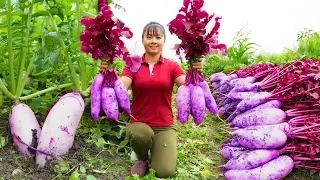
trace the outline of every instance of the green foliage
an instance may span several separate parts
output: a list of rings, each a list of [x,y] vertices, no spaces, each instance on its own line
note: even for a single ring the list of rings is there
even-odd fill
[[[44,38],[44,47],[47,51],[52,52],[53,52],[58,49],[59,45],[59,39],[56,32],[50,32],[46,34]]]
[[[8,142],[8,138],[4,137],[0,135],[0,149],[6,146]]]
[[[297,35],[298,47],[296,53],[302,57],[306,58],[310,58],[319,59],[320,57],[320,37],[319,32],[314,32],[314,31],[309,29],[305,29],[304,31]]]
[[[221,56],[217,54],[209,55],[208,54],[205,58],[204,67],[204,72],[203,72],[206,76],[210,76],[212,74],[216,72],[230,72],[234,70],[239,68],[244,67],[252,63],[254,59],[254,56],[258,46],[256,43],[251,42],[250,37],[249,39],[250,32],[245,27],[238,31],[234,39],[233,40],[233,45],[230,47],[228,47],[228,52],[227,56]]]
[[[258,45],[250,40],[248,36],[250,34],[243,30],[242,28],[237,34],[234,40],[233,46],[228,48],[228,55],[223,57],[217,54],[210,55],[206,56],[206,59],[204,63],[204,73],[207,77],[216,72],[231,72],[236,69],[248,66],[248,65],[260,63],[265,63],[284,64],[297,59],[307,58],[320,59],[320,37],[319,32],[315,32],[309,29],[306,29],[297,35],[297,47],[293,48],[294,49],[285,48],[283,53],[276,54],[274,53],[257,53],[256,48]]]

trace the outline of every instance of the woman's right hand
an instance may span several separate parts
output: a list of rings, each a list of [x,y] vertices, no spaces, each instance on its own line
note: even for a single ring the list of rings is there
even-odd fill
[[[99,67],[99,71],[101,74],[102,71],[108,67],[107,62],[105,61],[101,61],[101,63]]]

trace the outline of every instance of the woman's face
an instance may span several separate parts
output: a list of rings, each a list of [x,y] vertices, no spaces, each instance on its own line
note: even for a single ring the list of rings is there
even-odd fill
[[[146,53],[152,55],[156,55],[161,53],[165,42],[164,34],[162,33],[160,29],[157,29],[153,31],[146,31],[143,35],[143,40],[142,40]]]

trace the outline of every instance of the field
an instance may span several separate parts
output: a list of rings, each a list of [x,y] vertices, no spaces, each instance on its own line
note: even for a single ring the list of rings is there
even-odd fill
[[[5,4],[14,2],[7,0],[7,3],[0,1],[0,157],[0,179],[35,180],[49,179],[54,180],[67,179],[72,180],[85,179],[89,180],[102,179],[116,180],[114,179],[138,180],[139,178],[130,176],[130,168],[134,161],[131,148],[125,138],[126,127],[128,123],[128,116],[121,115],[119,122],[114,122],[103,119],[99,122],[94,122],[90,115],[90,99],[89,92],[92,81],[98,70],[99,61],[95,61],[89,56],[80,51],[79,35],[83,29],[79,21],[82,16],[94,17],[96,13],[96,5],[85,0],[67,1],[53,1],[21,0],[9,7]],[[21,156],[16,153],[8,128],[8,120],[12,105],[17,102],[22,102],[29,105],[42,126],[49,110],[59,97],[71,91],[79,91],[84,98],[85,104],[85,110],[76,133],[74,144],[69,153],[51,162],[44,168],[37,167],[34,159]],[[192,179],[207,180],[223,179],[220,173],[220,166],[225,162],[219,152],[219,146],[230,135],[227,125],[223,119],[207,113],[203,124],[195,126],[190,117],[188,124],[182,125],[176,121],[178,136],[178,152],[176,180]],[[319,32],[307,29],[297,33],[297,47],[290,49],[285,47],[282,54],[261,54],[257,52],[259,46],[250,40],[250,31],[245,27],[234,36],[234,44],[228,48],[228,55],[223,57],[216,54],[205,56],[203,73],[207,77],[216,72],[230,72],[239,68],[262,62],[284,64],[296,59],[307,58],[320,59],[320,39]],[[295,169],[284,180],[313,180],[320,179],[320,174],[301,169]],[[119,76],[124,66],[123,60],[118,59],[114,65]],[[142,179],[149,180],[157,179],[152,171]],[[181,62],[181,67],[186,71],[187,65]],[[173,110],[176,116],[176,105],[173,103]],[[176,86],[173,95],[173,102],[175,101]]]

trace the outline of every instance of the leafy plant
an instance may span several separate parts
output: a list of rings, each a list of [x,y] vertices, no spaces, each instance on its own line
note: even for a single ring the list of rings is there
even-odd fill
[[[228,48],[228,52],[227,56],[221,56],[217,54],[208,55],[204,58],[206,59],[204,65],[204,73],[206,76],[210,76],[212,74],[216,72],[230,72],[234,70],[239,68],[244,67],[250,64],[254,61],[255,55],[258,45],[255,43],[251,42],[250,38],[249,37],[250,32],[245,26],[237,32],[236,36],[233,40],[233,44],[232,46]]]

